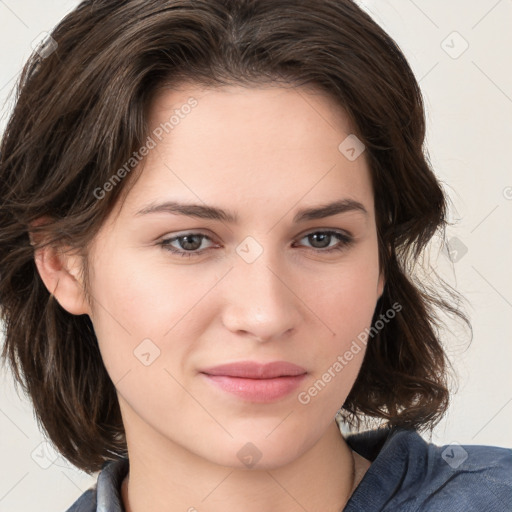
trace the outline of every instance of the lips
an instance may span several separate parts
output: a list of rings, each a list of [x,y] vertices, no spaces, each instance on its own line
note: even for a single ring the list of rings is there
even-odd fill
[[[212,367],[201,370],[202,373],[213,376],[220,376],[235,377],[249,379],[270,379],[279,377],[294,376],[302,375],[308,373],[305,369],[295,364],[284,361],[276,361],[263,364],[251,361],[243,361],[233,363],[225,364]]]
[[[268,403],[287,398],[301,383],[306,378],[307,370],[297,365],[284,361],[275,361],[268,363],[259,363],[252,361],[242,361],[206,368],[200,371],[200,375],[209,384],[220,390],[247,402]]]

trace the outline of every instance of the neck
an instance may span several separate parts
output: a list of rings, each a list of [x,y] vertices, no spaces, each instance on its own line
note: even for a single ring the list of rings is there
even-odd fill
[[[342,510],[361,478],[369,464],[359,456],[355,457],[343,438],[334,420],[321,439],[309,450],[287,465],[264,470],[235,468],[217,465],[175,445],[166,450],[149,444],[131,444],[127,433],[130,471],[122,486],[122,498],[126,512],[201,511],[217,512],[229,510],[243,510],[247,512],[259,512],[263,510],[272,510],[276,512],[308,511],[337,512]]]

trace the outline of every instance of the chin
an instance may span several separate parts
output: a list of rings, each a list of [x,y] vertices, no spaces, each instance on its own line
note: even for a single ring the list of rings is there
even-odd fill
[[[291,463],[303,454],[308,449],[314,445],[317,439],[313,437],[307,438],[291,434],[290,431],[272,432],[267,438],[268,430],[261,429],[258,433],[239,436],[229,442],[229,446],[217,446],[218,452],[215,462],[221,465],[242,469],[253,470],[270,470],[285,466]]]

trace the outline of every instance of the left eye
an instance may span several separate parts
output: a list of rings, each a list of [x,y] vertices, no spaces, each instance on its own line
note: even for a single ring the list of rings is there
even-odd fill
[[[205,235],[197,233],[191,233],[182,235],[167,239],[162,240],[160,244],[167,250],[185,257],[193,256],[202,244],[202,240],[206,239],[210,240],[210,238]],[[177,249],[170,244],[177,240],[182,249]]]
[[[330,252],[334,250],[341,250],[350,245],[353,241],[352,237],[343,233],[335,231],[318,231],[307,234],[303,237],[308,239],[310,243],[319,244],[321,247],[313,247],[313,250],[320,252]],[[336,241],[337,238],[337,242],[334,246],[330,246],[331,241]],[[323,250],[327,246],[328,250]]]
[[[183,257],[187,257],[198,256],[208,249],[199,250],[202,245],[203,240],[211,240],[210,237],[200,233],[188,233],[186,234],[162,240],[159,244],[166,250]],[[344,249],[353,243],[353,237],[341,232],[329,230],[330,231],[320,231],[312,232],[303,236],[300,240],[307,238],[309,242],[318,246],[309,248],[318,253],[328,253],[334,251],[339,251]],[[172,246],[173,242],[177,242],[180,247]],[[336,245],[330,245],[334,241]]]

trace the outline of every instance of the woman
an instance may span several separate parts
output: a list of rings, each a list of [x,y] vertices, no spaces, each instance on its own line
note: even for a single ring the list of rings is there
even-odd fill
[[[352,1],[129,0],[84,2],[58,25],[49,44],[27,63],[22,76],[20,94],[1,146],[1,209],[0,300],[6,331],[4,355],[33,400],[37,416],[53,443],[69,461],[87,472],[101,471],[96,486],[84,493],[68,511],[255,510],[291,511],[422,510],[510,510],[512,451],[495,447],[435,447],[418,436],[439,422],[448,404],[447,361],[436,330],[436,307],[467,321],[455,291],[444,286],[448,298],[414,280],[414,265],[433,236],[446,225],[446,198],[424,155],[425,120],[420,90],[407,62],[393,40]],[[342,435],[340,424],[379,427],[353,435]]]

